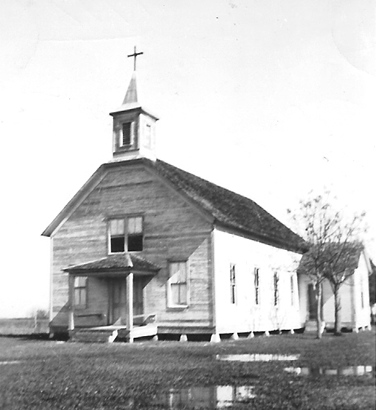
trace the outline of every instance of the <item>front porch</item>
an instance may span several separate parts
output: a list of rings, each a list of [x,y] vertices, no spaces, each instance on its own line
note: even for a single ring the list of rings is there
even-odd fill
[[[65,269],[69,274],[68,325],[69,335],[72,341],[93,342],[112,342],[116,339],[121,339],[131,343],[138,338],[156,336],[158,331],[156,314],[144,312],[144,289],[160,268],[137,256],[127,253],[113,255],[88,263],[73,266]],[[97,296],[88,294],[89,284],[97,288]]]

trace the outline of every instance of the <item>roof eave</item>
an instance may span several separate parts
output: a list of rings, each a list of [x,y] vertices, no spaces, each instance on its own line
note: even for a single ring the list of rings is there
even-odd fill
[[[227,224],[216,220],[215,225],[216,228],[220,228],[225,231],[239,235],[247,238],[253,240],[272,246],[289,251],[302,254],[308,250],[308,243],[307,247],[303,246],[293,245],[287,244],[285,241],[276,239],[269,236],[260,234],[231,224]],[[304,240],[302,239],[302,240],[304,244]]]
[[[85,193],[91,192],[91,188],[99,181],[100,177],[104,175],[104,164],[102,164],[92,175],[87,181],[71,199],[59,213],[42,233],[42,236],[50,237],[64,220],[67,217],[69,217],[70,213],[74,211],[76,207],[78,202],[84,198]]]
[[[131,273],[135,274],[144,275],[156,275],[160,269],[158,268],[148,270],[146,269],[135,269],[132,267],[127,268],[118,268],[96,269],[84,269],[66,268],[62,270],[66,272],[73,275],[89,276],[93,276],[105,274],[119,274],[117,275],[125,274],[127,275]]]

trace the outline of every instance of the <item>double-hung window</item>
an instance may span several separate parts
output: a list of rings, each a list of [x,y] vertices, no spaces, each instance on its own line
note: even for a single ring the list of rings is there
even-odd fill
[[[134,217],[130,217],[110,219],[109,224],[109,253],[121,253],[127,251],[143,251],[143,218],[139,215]]]
[[[169,265],[168,294],[168,307],[183,307],[188,305],[188,297],[187,262],[170,262]]]
[[[254,268],[254,281],[255,299],[255,304],[258,305],[260,304],[260,295],[259,278],[259,268]]]
[[[128,251],[143,251],[143,218],[138,216],[138,217],[128,217],[127,236],[127,245]]]
[[[293,307],[295,300],[295,290],[294,277],[292,274],[290,277],[290,284],[291,300],[291,304]]]
[[[277,272],[275,272],[273,277],[274,287],[274,306],[277,306],[279,302],[279,277]]]
[[[231,304],[235,304],[236,302],[236,271],[235,264],[230,264],[230,298]]]
[[[75,277],[74,282],[74,303],[75,307],[80,308],[86,308],[87,304],[87,277]]]

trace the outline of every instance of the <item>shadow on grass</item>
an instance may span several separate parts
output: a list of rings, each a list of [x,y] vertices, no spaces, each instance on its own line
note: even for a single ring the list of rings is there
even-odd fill
[[[69,338],[67,334],[57,334],[52,338],[50,338],[48,333],[34,333],[30,334],[1,334],[0,337],[8,338],[12,338],[20,340],[58,340],[67,341]]]

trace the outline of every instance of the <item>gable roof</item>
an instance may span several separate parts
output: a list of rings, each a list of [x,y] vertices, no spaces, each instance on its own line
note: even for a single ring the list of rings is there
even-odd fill
[[[307,245],[303,239],[293,232],[252,200],[217,185],[160,160],[153,161],[145,158],[107,163],[102,165],[90,179],[87,184],[93,185],[93,180],[102,176],[106,169],[121,167],[126,172],[127,167],[137,164],[142,164],[153,171],[194,204],[212,218],[215,225],[225,230],[239,234],[243,236],[284,249],[302,253],[307,249]],[[50,236],[79,201],[80,197],[87,191],[85,184],[79,192],[67,205],[41,235]]]
[[[335,266],[335,272],[347,271],[351,274],[358,268],[360,257],[363,253],[364,259],[368,272],[372,271],[370,260],[363,244],[356,242],[347,242],[339,243],[331,242],[324,244],[311,246],[308,252],[305,253],[301,259],[298,269],[298,273],[303,273],[315,270],[316,263],[320,265],[320,269],[325,273],[325,269]]]
[[[252,200],[171,165],[161,160],[157,160],[152,164],[158,173],[164,177],[169,181],[180,191],[196,203],[203,209],[213,216],[216,224],[225,228],[230,228],[236,230],[244,235],[263,241],[270,242],[277,246],[296,251],[303,251],[305,248],[305,241]]]
[[[86,274],[92,272],[116,272],[133,271],[152,274],[160,270],[160,267],[139,256],[127,252],[125,253],[121,253],[113,254],[97,260],[68,267],[62,270],[71,273],[82,273]]]

